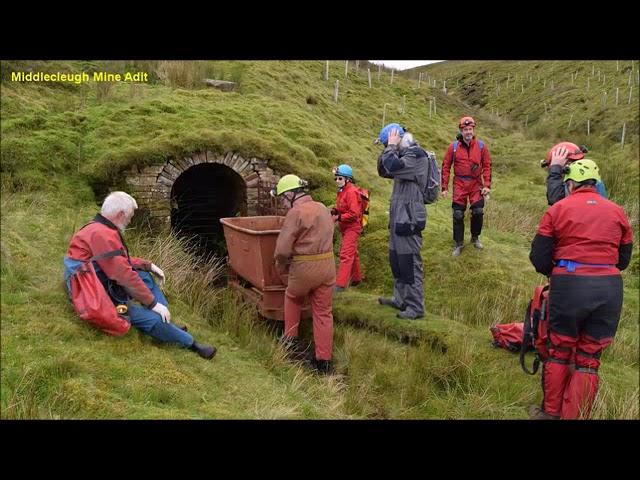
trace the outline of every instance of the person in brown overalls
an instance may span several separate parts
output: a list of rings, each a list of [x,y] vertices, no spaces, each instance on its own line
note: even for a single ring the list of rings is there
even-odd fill
[[[308,295],[311,303],[315,349],[315,357],[312,361],[312,366],[319,372],[324,374],[332,372],[331,360],[332,356],[333,332],[332,299],[336,275],[333,253],[333,241],[334,223],[329,209],[321,203],[315,201],[303,189],[308,183],[295,175],[285,175],[271,192],[272,196],[280,197],[289,210],[286,215],[277,240],[274,255],[277,269],[280,275],[288,273],[288,281],[285,293],[284,316],[284,333],[281,341],[287,350],[302,351],[298,338],[298,331],[304,299]]]

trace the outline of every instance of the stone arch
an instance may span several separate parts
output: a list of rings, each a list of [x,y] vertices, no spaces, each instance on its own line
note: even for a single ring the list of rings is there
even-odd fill
[[[214,163],[225,165],[241,176],[246,186],[246,216],[282,214],[276,203],[269,195],[269,191],[277,182],[279,178],[268,165],[268,161],[257,157],[245,158],[238,153],[230,151],[223,154],[219,154],[209,151],[202,151],[186,157],[169,159],[165,164],[132,169],[128,174],[126,180],[132,194],[137,201],[140,209],[146,212],[154,223],[159,222],[167,226],[171,224],[171,194],[174,184],[179,177],[191,168],[199,164]]]

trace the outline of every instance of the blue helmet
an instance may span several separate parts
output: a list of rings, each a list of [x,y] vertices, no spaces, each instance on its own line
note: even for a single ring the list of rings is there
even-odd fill
[[[353,171],[352,169],[349,165],[343,164],[339,166],[338,167],[336,171],[336,176],[341,176],[348,177],[352,179],[353,179]]]
[[[379,136],[379,140],[383,145],[387,146],[387,144],[390,132],[394,129],[397,129],[400,136],[404,136],[405,130],[397,123],[392,123],[385,126],[380,132]]]

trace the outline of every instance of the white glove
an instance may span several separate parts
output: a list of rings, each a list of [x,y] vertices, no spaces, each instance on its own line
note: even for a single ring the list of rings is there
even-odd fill
[[[155,274],[159,277],[159,284],[162,285],[165,281],[165,275],[162,269],[161,269],[156,265],[152,263],[151,266],[151,272]]]
[[[158,302],[152,309],[155,312],[159,314],[162,318],[163,322],[168,323],[170,323],[171,315],[167,307],[162,304]]]

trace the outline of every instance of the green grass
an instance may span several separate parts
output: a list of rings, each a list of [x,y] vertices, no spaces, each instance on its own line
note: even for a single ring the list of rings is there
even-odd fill
[[[537,164],[562,131],[546,137],[531,131],[540,122],[529,119],[529,131],[518,127],[521,109],[540,100],[518,102],[486,93],[486,103],[451,87],[449,95],[399,74],[390,86],[387,72],[368,89],[365,69],[344,79],[344,62],[331,62],[330,81],[323,81],[324,62],[226,62],[175,65],[172,78],[153,75],[149,85],[116,84],[100,95],[95,86],[22,85],[5,81],[5,73],[26,64],[2,63],[2,249],[1,398],[2,418],[525,418],[525,406],[540,399],[539,377],[524,376],[514,354],[490,348],[489,325],[520,320],[534,286],[544,280],[527,261],[530,242],[545,207],[544,172]],[[167,232],[151,232],[139,222],[126,236],[134,254],[150,258],[168,273],[167,292],[173,317],[189,326],[196,338],[218,345],[220,354],[210,363],[185,350],[160,345],[133,331],[123,338],[110,338],[87,327],[76,318],[63,291],[61,261],[72,233],[94,215],[106,190],[123,187],[122,174],[132,167],[164,162],[168,157],[205,149],[265,157],[278,174],[294,172],[311,181],[313,196],[329,205],[336,200],[330,166],[350,162],[361,184],[372,190],[371,227],[360,243],[366,282],[335,298],[334,358],[339,375],[321,379],[285,361],[274,340],[276,332],[227,290],[210,283],[220,275],[218,264],[197,264]],[[397,121],[411,129],[424,147],[436,152],[440,161],[462,114],[471,113],[479,120],[478,134],[491,150],[494,168],[492,196],[486,207],[483,252],[467,247],[458,259],[451,259],[451,208],[446,200],[430,206],[424,245],[426,321],[398,321],[392,308],[377,306],[376,296],[390,293],[392,282],[387,260],[389,182],[376,176],[377,147],[371,144],[381,126],[383,105],[387,103],[386,122]],[[616,342],[603,354],[602,386],[595,413],[596,418],[638,418],[638,293],[639,253],[636,245],[631,268],[623,274],[626,296]],[[607,133],[594,133],[594,157],[601,165],[610,194],[626,209],[638,238],[638,116],[628,124],[629,149],[622,150]],[[236,91],[228,93],[197,87],[192,72],[239,83]],[[440,65],[442,77],[480,80],[471,64]],[[100,62],[39,62],[34,69],[97,69]],[[108,66],[117,69],[162,69],[159,62],[119,62]],[[491,116],[492,101],[503,111],[513,101],[513,118]],[[481,67],[498,75],[512,66],[494,61]],[[603,121],[614,130],[623,116],[608,110]],[[429,118],[428,97],[436,96],[438,113]],[[340,79],[340,101],[335,105],[332,97],[335,80]],[[309,323],[302,327],[303,336],[311,338]],[[541,62],[539,69],[550,69],[553,63]],[[405,115],[398,113],[405,95]]]

